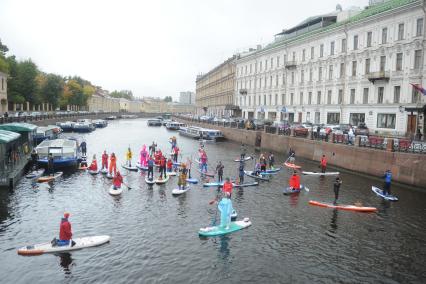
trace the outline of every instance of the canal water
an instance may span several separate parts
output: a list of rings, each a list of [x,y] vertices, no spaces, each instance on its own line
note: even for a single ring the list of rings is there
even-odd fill
[[[49,189],[43,186],[33,188],[30,181],[23,179],[14,191],[0,191],[0,283],[237,283],[241,282],[262,283],[424,283],[426,254],[426,195],[424,191],[392,186],[393,193],[401,199],[395,203],[384,202],[370,191],[371,185],[381,185],[380,181],[345,173],[341,175],[343,181],[339,202],[346,204],[360,202],[366,206],[375,206],[380,210],[374,214],[339,211],[308,205],[308,200],[333,201],[332,178],[302,177],[302,181],[311,191],[288,197],[281,193],[291,173],[284,169],[268,183],[235,191],[232,198],[240,218],[249,217],[254,225],[246,229],[223,237],[204,239],[197,235],[198,228],[209,225],[216,214],[216,207],[208,204],[217,194],[216,188],[203,188],[201,184],[195,185],[184,196],[172,197],[171,190],[176,187],[177,178],[173,177],[165,186],[148,188],[141,173],[124,173],[126,182],[132,187],[116,199],[107,193],[111,182],[102,176],[91,176],[83,171],[65,175]],[[96,152],[99,159],[103,149],[118,154],[118,164],[124,162],[126,148],[130,146],[136,154],[143,144],[150,144],[154,139],[166,153],[171,149],[167,138],[176,135],[184,156],[196,156],[197,142],[161,127],[146,127],[146,120],[115,120],[106,128],[81,136],[87,141],[89,157]],[[112,242],[102,246],[74,252],[70,254],[25,257],[17,255],[16,251],[19,246],[49,241],[58,234],[60,219],[64,211],[70,211],[74,237],[108,234]],[[225,165],[225,176],[236,177],[237,163],[231,161],[239,156],[239,144],[224,142],[205,145],[211,167],[220,159]],[[317,164],[307,161],[298,161],[306,170],[318,170]],[[282,163],[285,159],[284,155],[276,155],[276,159]]]

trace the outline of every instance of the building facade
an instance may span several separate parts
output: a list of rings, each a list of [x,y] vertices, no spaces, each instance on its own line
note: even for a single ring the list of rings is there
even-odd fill
[[[275,41],[261,49],[242,54],[237,60],[236,67],[235,104],[241,107],[243,117],[276,120],[286,120],[290,122],[309,122],[321,124],[348,124],[357,125],[364,121],[372,133],[398,135],[411,135],[419,128],[424,134],[424,125],[426,98],[414,90],[411,84],[417,84],[426,87],[425,70],[425,13],[423,0],[391,0],[372,5],[363,10],[355,9],[343,11],[339,5],[334,13],[309,18],[300,24],[275,35]]]
[[[90,111],[103,112],[119,112],[120,110],[120,100],[109,96],[107,91],[101,90],[97,90],[88,100],[88,110]]]
[[[196,109],[195,105],[193,104],[185,104],[181,103],[169,102],[168,105],[168,112],[175,114],[190,114],[188,113],[194,114]]]
[[[7,74],[0,72],[0,113],[3,114],[8,111],[7,89]]]
[[[207,73],[196,77],[196,90],[195,101],[197,109],[197,113],[203,115],[208,115],[221,117],[235,115],[241,115],[238,112],[239,108],[234,103],[235,77],[235,68],[236,56],[233,56]]]
[[[191,105],[191,104],[195,105],[195,93],[193,92],[188,91],[184,92],[180,92],[179,101],[179,103],[184,104]]]

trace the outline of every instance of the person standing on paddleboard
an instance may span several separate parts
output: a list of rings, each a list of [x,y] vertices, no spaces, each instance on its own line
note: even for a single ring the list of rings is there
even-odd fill
[[[274,164],[275,160],[274,156],[272,152],[270,152],[268,157],[269,167],[271,169],[275,168],[274,167]]]
[[[290,147],[289,154],[289,163],[294,164],[295,162],[295,151],[291,148]]]
[[[201,157],[200,162],[201,160],[201,171],[204,173],[208,172],[207,171],[207,162],[208,160],[206,152],[203,150],[202,149]]]
[[[173,157],[174,161],[175,162],[177,163],[179,152],[180,150],[178,146],[176,145],[174,148],[173,153],[174,153]]]
[[[231,199],[231,197],[230,193],[226,192],[224,197],[218,204],[218,211],[219,209],[221,215],[220,219],[221,221],[219,226],[225,229],[229,229],[229,226],[231,222],[231,215],[233,211],[232,203],[230,197]]]
[[[149,155],[147,164],[148,166],[148,179],[152,180],[153,178],[154,161],[151,155],[150,157]]]
[[[188,156],[187,161],[185,165],[188,171],[188,177],[191,178],[191,171],[192,165],[192,161]]]
[[[129,146],[128,149],[126,153],[126,164],[130,167],[131,167],[132,153],[131,149]]]
[[[227,177],[223,185],[222,189],[223,193],[228,194],[229,194],[229,198],[231,198],[233,187],[233,185],[231,181],[230,183],[230,179],[231,178]]]
[[[116,168],[116,157],[114,152],[113,152],[110,157],[109,176],[110,174],[111,176],[113,171],[114,172],[114,176],[115,176],[117,171]]]
[[[289,181],[289,187],[294,191],[299,191],[300,189],[300,177],[301,176],[297,175],[296,171],[294,171],[292,176],[291,177]]]
[[[263,153],[262,153],[259,159],[260,165],[261,169],[260,167],[261,172],[265,172],[266,170],[266,166],[267,164],[266,159]]]
[[[102,156],[102,170],[104,169],[108,170],[108,159],[109,157],[105,149],[104,152]]]
[[[153,141],[151,145],[150,147],[149,145],[149,154],[152,155],[154,154],[156,150],[157,144]]]
[[[243,142],[240,147],[240,160],[244,160],[245,159],[246,151],[247,153],[247,148]]]
[[[32,164],[31,166],[33,170],[37,170],[38,167],[37,162],[39,157],[38,154],[34,148],[31,153],[31,164]]]
[[[224,181],[223,180],[223,174],[224,166],[220,160],[216,167],[216,172],[218,175],[218,182]]]
[[[384,180],[383,196],[384,194],[385,196],[391,194],[390,188],[391,186],[392,173],[391,170],[387,169],[383,176]]]
[[[244,168],[245,164],[244,161],[240,161],[239,166],[239,183],[242,184],[244,183]]]
[[[98,170],[96,156],[96,154],[94,154],[92,160],[90,167],[89,166],[88,170],[95,172]]]
[[[123,178],[118,170],[117,172],[113,179],[113,186],[114,190],[120,189],[123,182]]]
[[[179,177],[178,184],[180,190],[184,190],[187,184],[186,180],[187,178],[187,172],[186,165],[183,163],[182,163]]]
[[[54,161],[53,154],[51,153],[49,153],[48,158],[48,164],[47,169],[48,167],[48,175],[54,175]]]
[[[173,168],[173,163],[171,159],[169,158],[167,161],[167,172],[170,172],[168,173],[172,172]]]
[[[164,174],[164,178],[166,178],[167,177],[166,170],[166,160],[164,156],[161,156],[160,160],[159,169],[160,175],[160,179],[162,179],[163,178],[163,174]]]
[[[335,206],[337,203],[337,202],[339,194],[340,187],[342,183],[342,181],[339,176],[337,176],[334,182],[333,186],[335,197],[335,199],[333,203]]]
[[[86,156],[87,154],[87,145],[85,141],[84,141],[80,144],[80,148],[83,156]]]
[[[70,245],[70,240],[71,242],[71,246],[75,246],[75,242],[71,240],[72,236],[72,233],[71,224],[68,219],[70,215],[70,214],[66,212],[65,211],[64,216],[61,220],[59,235],[59,239],[58,241],[55,237],[52,241],[52,246],[65,246]]]
[[[325,156],[326,155],[322,155],[321,161],[320,162],[321,172],[324,173],[325,173],[327,165],[327,160]]]

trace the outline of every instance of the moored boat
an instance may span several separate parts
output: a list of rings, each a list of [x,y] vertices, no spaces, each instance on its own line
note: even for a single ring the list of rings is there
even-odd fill
[[[37,145],[46,139],[49,140],[57,139],[62,131],[61,127],[54,125],[49,125],[47,126],[38,127],[37,129],[36,132],[34,139],[35,144]]]
[[[94,125],[90,119],[80,119],[82,120],[78,120],[73,126],[73,131],[75,132],[79,132],[83,133],[87,132],[91,132],[96,129]]]
[[[147,124],[149,126],[161,126],[162,124],[161,120],[157,119],[148,119]]]
[[[68,121],[64,122],[58,122],[55,124],[61,128],[63,132],[71,132],[73,131],[73,127],[75,123],[71,121]]]
[[[42,167],[47,167],[49,153],[53,155],[54,165],[55,168],[68,167],[76,167],[78,163],[79,155],[77,144],[77,140],[65,139],[57,139],[53,140],[45,140],[39,144],[36,148],[39,157],[38,162]]]
[[[97,128],[104,128],[108,126],[108,122],[106,120],[98,119],[99,120],[94,120],[92,121],[96,129]]]

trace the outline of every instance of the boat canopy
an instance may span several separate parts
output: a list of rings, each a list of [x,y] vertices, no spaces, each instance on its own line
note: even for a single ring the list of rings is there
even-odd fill
[[[54,157],[60,156],[65,157],[74,157],[77,149],[77,143],[75,140],[63,139],[56,139],[54,140],[45,140],[39,144],[36,148],[37,153],[38,153],[40,158],[44,158],[47,157],[49,153],[52,153]]]
[[[5,130],[0,130],[0,143],[4,143],[5,144],[13,141],[18,139],[21,135],[18,133]]]
[[[0,130],[6,130],[16,132],[33,132],[37,127],[36,125],[27,123],[8,123],[6,124],[0,125]]]

